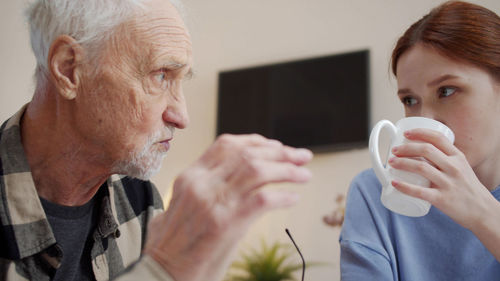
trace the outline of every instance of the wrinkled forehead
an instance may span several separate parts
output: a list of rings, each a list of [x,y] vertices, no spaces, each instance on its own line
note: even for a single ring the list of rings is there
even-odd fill
[[[124,32],[128,33],[129,37],[147,58],[154,61],[165,59],[175,60],[180,64],[191,64],[192,56],[192,52],[191,39],[187,29],[178,11],[169,1],[160,0],[148,2],[148,7],[138,13],[126,26]]]

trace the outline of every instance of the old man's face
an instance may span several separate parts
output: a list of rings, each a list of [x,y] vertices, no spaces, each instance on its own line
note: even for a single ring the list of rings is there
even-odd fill
[[[148,3],[149,7],[146,12],[140,11],[133,20],[122,25],[106,47],[99,59],[98,71],[85,76],[88,81],[82,81],[80,92],[86,96],[79,100],[80,106],[75,107],[81,111],[75,113],[80,122],[75,123],[82,127],[80,131],[87,133],[86,137],[91,144],[101,146],[106,156],[113,164],[113,172],[146,179],[161,167],[161,162],[169,147],[175,128],[185,128],[189,122],[181,84],[183,79],[191,73],[192,54],[190,38],[178,12],[167,0],[155,0]]]

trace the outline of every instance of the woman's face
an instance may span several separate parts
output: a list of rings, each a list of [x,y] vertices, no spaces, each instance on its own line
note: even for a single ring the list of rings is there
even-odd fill
[[[470,165],[475,169],[483,167],[497,167],[500,163],[500,133],[498,119],[500,115],[500,83],[494,80],[489,73],[466,62],[453,60],[441,55],[433,49],[422,44],[417,44],[402,55],[398,61],[397,68],[398,96],[404,107],[406,116],[421,116],[430,118],[440,121],[452,129],[455,134],[455,146],[465,154]]]

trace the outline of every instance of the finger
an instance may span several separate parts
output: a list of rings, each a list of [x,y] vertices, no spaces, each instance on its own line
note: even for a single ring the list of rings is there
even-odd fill
[[[272,161],[286,162],[290,162],[297,165],[303,165],[307,163],[311,160],[313,155],[311,151],[307,149],[301,148],[294,148],[287,146],[276,147],[264,146],[253,146],[242,149],[244,150],[241,153],[242,158],[247,159],[258,159]]]
[[[271,147],[278,148],[284,146],[279,141],[265,138],[262,136],[257,134],[243,135],[237,135],[225,134],[218,137],[217,139],[210,147],[202,156],[199,161],[208,167],[213,167],[219,165],[223,161],[227,161],[235,153],[233,152],[241,151],[241,149],[256,146],[267,147]]]
[[[309,181],[312,176],[311,172],[307,168],[295,165],[295,164],[284,162],[277,162],[261,160],[254,160],[245,162],[234,170],[235,171],[226,178],[227,188],[237,187],[240,194],[244,195],[266,184],[271,183],[291,182],[296,183],[303,183]]]
[[[393,157],[393,158],[389,159],[388,163],[395,169],[402,170],[414,173],[419,175],[427,179],[433,183],[438,186],[446,186],[446,180],[443,173],[434,166],[426,161],[419,159]]]
[[[416,142],[408,143],[394,147],[391,151],[394,155],[398,157],[412,158],[422,157],[424,158],[435,166],[440,170],[448,170],[451,165],[447,155],[433,145],[429,143]]]
[[[265,164],[265,162],[292,163],[290,164],[301,166],[306,164],[311,160],[313,155],[312,152],[306,149],[298,149],[282,145],[278,147],[264,146],[249,146],[242,148],[224,152],[224,156],[218,161],[213,161],[210,163],[205,163],[206,167],[217,175],[224,179],[228,178],[232,175],[236,173],[238,168],[245,167],[252,172],[252,169],[256,169],[258,165]],[[220,153],[217,157],[221,157]]]
[[[298,195],[294,193],[282,191],[268,190],[260,190],[252,194],[245,199],[239,207],[237,213],[237,217],[247,221],[251,221],[255,219],[263,214],[268,211],[280,208],[290,207],[297,203],[299,199]]]
[[[415,129],[409,130],[404,132],[404,135],[407,139],[415,141],[421,141],[429,143],[433,145],[447,155],[454,155],[458,150],[453,144],[453,143],[448,140],[445,135],[437,131],[429,129],[417,128],[419,129]]]
[[[398,181],[393,180],[391,183],[396,189],[410,196],[422,199],[434,205],[435,201],[436,202],[440,195],[440,191],[438,189],[419,186],[404,182]]]
[[[238,135],[234,134],[223,134],[217,138],[216,142],[229,143],[237,143],[243,146],[255,146],[253,145],[261,146],[265,146],[278,147],[284,145],[280,141],[273,139],[268,139],[261,135],[257,134],[242,134]]]

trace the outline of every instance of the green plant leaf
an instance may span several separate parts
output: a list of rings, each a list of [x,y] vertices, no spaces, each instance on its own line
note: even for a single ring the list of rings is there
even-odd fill
[[[297,279],[293,276],[294,272],[302,270],[302,263],[291,263],[289,260],[296,254],[293,248],[289,244],[275,243],[268,245],[262,238],[261,242],[260,249],[251,249],[246,252],[241,254],[241,260],[233,262],[230,273],[225,280],[229,281],[296,281]]]

